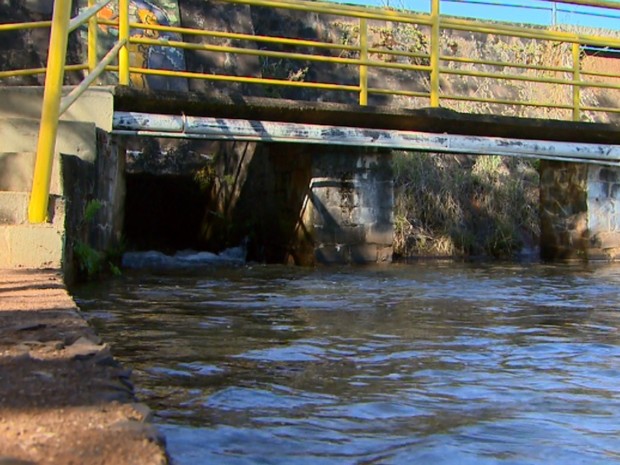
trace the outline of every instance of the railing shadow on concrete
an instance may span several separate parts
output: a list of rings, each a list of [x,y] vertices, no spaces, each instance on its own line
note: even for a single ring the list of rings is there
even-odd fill
[[[323,92],[342,92],[356,94],[359,105],[367,105],[371,96],[389,96],[410,99],[414,106],[438,106],[456,102],[494,106],[527,107],[555,110],[568,113],[573,121],[581,121],[587,111],[620,114],[620,109],[611,104],[604,107],[586,104],[583,97],[584,89],[619,91],[620,85],[614,73],[586,70],[583,65],[585,49],[620,50],[620,38],[499,23],[475,21],[441,16],[440,0],[431,0],[430,15],[385,8],[371,8],[301,0],[220,0],[216,3],[316,14],[338,20],[345,35],[337,42],[172,26],[137,15],[134,7],[130,10],[130,0],[108,0],[95,4],[95,0],[88,0],[88,6],[75,19],[70,19],[71,0],[56,0],[52,21],[0,25],[0,32],[21,29],[51,27],[51,32],[47,67],[0,73],[0,78],[47,72],[34,178],[28,217],[32,223],[45,221],[51,169],[59,116],[89,87],[96,83],[104,72],[115,72],[118,85],[130,85],[134,76],[194,79],[216,83],[311,89]],[[357,75],[357,83],[344,84],[336,80],[305,80],[302,76],[264,77],[153,68],[130,63],[131,47],[147,50],[155,47],[214,54],[253,56],[263,60],[284,60],[347,67]],[[559,64],[473,57],[459,53],[453,39],[446,31],[457,34],[475,34],[492,41],[497,37],[516,38],[540,44],[560,55]],[[466,84],[472,79],[491,81],[501,86],[511,82],[534,83],[562,89],[560,101],[506,97],[471,95]],[[88,23],[88,58],[86,64],[64,65],[69,33]],[[416,77],[418,88],[393,88],[391,79],[383,83],[372,74],[379,69]],[[66,97],[61,96],[64,73],[68,70],[87,71],[86,79]],[[118,38],[112,48],[100,61],[97,57],[98,37],[102,27],[116,32]],[[605,0],[567,0],[563,2],[619,10],[620,6]],[[416,47],[405,48],[395,33],[415,35],[418,39]],[[105,8],[115,11],[114,19],[98,14]]]

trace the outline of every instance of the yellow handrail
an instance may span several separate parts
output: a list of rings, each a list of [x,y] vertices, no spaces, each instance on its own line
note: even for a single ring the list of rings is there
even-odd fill
[[[41,119],[31,194],[28,212],[30,223],[37,223],[46,222],[49,199],[49,191],[59,116],[59,110],[64,74],[64,70],[68,37],[67,31],[70,17],[71,0],[55,0],[54,5],[48,60]]]
[[[431,0],[430,13],[417,13],[391,9],[338,4],[307,0],[218,0],[225,3],[290,10],[345,18],[344,24],[357,27],[349,42],[338,42],[257,35],[232,31],[202,30],[169,25],[136,23],[130,16],[130,0],[114,0],[117,20],[99,19],[97,15],[111,0],[88,0],[88,7],[72,20],[68,17],[71,0],[55,0],[53,21],[0,24],[0,33],[46,27],[52,27],[47,68],[35,68],[0,72],[0,79],[47,73],[34,179],[29,214],[31,222],[45,221],[51,165],[59,116],[106,71],[117,72],[119,85],[130,85],[132,75],[157,76],[296,88],[358,93],[359,105],[367,105],[371,95],[391,95],[424,100],[433,107],[467,101],[475,104],[554,109],[571,114],[573,120],[580,121],[584,111],[620,114],[620,109],[609,106],[599,107],[592,105],[583,89],[620,90],[620,77],[608,72],[584,69],[583,46],[620,50],[620,38],[480,21],[441,16],[440,0]],[[151,47],[171,47],[179,50],[254,56],[260,58],[347,66],[357,71],[359,82],[354,85],[340,82],[315,82],[282,78],[199,73],[191,70],[151,69],[130,64],[131,46],[147,50]],[[448,53],[444,31],[461,31],[550,43],[568,57],[555,63],[531,62],[512,62],[501,57],[477,58]],[[539,101],[535,98],[486,97],[482,95],[460,95],[453,88],[454,76],[462,80],[477,79],[505,83],[510,81],[560,86],[570,91],[572,96],[559,102]],[[409,50],[383,42],[373,43],[372,37],[382,28],[393,30],[398,27],[413,28],[426,39],[420,48]],[[425,78],[418,87],[396,89],[384,87],[372,81],[370,71],[379,68]],[[83,25],[87,25],[87,63],[65,65],[67,34]],[[118,39],[102,60],[97,57],[98,33],[102,26],[113,27],[118,33]],[[86,71],[88,76],[69,95],[60,99],[64,71]],[[558,2],[620,10],[620,3],[608,0],[557,0]],[[209,42],[210,39],[225,39],[235,43],[226,45]],[[185,41],[181,37],[202,38],[202,42]],[[286,46],[287,52],[275,47]],[[138,31],[158,31],[152,34]]]
[[[46,222],[48,216],[49,194],[50,183],[58,126],[60,116],[103,71],[108,64],[113,60],[120,49],[127,41],[121,42],[103,59],[101,63],[93,68],[91,66],[95,61],[90,56],[88,66],[90,73],[81,85],[76,87],[63,101],[62,96],[62,88],[65,70],[71,67],[66,65],[66,53],[69,33],[81,25],[91,20],[110,0],[106,0],[96,5],[89,1],[89,8],[71,21],[70,15],[71,9],[71,0],[56,0],[54,4],[53,17],[51,22],[50,45],[48,51],[48,58],[40,125],[32,187],[28,210],[29,222],[34,223]],[[84,68],[83,64],[80,69]]]

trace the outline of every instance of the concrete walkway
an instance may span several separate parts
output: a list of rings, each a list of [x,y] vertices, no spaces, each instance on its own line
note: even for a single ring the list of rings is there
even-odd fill
[[[128,372],[118,365],[110,354],[109,347],[102,343],[85,321],[68,293],[58,272],[35,270],[0,270],[0,465],[49,464],[137,464],[144,465],[168,463],[163,443],[154,427],[148,423],[150,416],[148,408],[135,402]]]

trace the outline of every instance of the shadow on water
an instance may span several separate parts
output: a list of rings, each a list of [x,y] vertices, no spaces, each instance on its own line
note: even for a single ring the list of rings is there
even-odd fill
[[[538,463],[620,463],[618,379],[620,349],[618,303],[619,268],[614,266],[428,263],[377,268],[303,268],[251,265],[158,271],[131,271],[119,280],[75,290],[78,302],[123,363],[133,367],[140,394],[155,410],[173,457],[179,463],[267,464]]]

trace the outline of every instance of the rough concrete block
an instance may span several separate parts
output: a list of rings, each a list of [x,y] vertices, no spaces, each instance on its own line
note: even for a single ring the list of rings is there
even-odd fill
[[[366,227],[366,233],[365,238],[367,243],[378,244],[383,245],[387,245],[391,246],[393,244],[394,236],[394,231],[393,224],[389,223],[374,223]]]
[[[0,191],[8,191],[29,192],[32,186],[34,167],[36,156],[35,152],[21,152],[19,153],[0,153]],[[56,156],[53,160],[52,171],[50,182],[50,194],[55,195],[62,195],[62,184],[60,178],[60,157]]]
[[[27,214],[29,198],[28,194],[21,192],[6,192],[0,191],[0,224],[9,225],[13,225],[22,224],[27,222]]]
[[[335,229],[334,234],[336,243],[347,244],[360,244],[366,242],[366,229],[361,225],[357,225],[353,226],[342,226]]]
[[[75,155],[86,161],[94,161],[96,157],[96,147],[95,124],[89,123],[66,121],[61,121],[58,128],[58,134],[56,144],[56,153]],[[39,124],[38,120],[12,118],[1,118],[0,123],[0,152],[36,152],[36,145],[38,138]]]
[[[32,185],[32,177],[34,168],[35,156],[34,152],[9,152],[7,153],[0,153],[0,191],[20,191],[24,192],[30,190]]]
[[[10,268],[61,268],[64,244],[64,233],[55,226],[47,225],[22,225],[0,226],[0,243],[3,247],[0,251],[0,266]]]
[[[391,246],[387,246],[385,247],[377,247],[377,262],[380,263],[390,263],[392,262],[393,254],[393,247]]]
[[[588,182],[588,201],[595,200],[599,200],[601,201],[607,199],[610,195],[610,184],[606,182],[597,181],[595,182]]]
[[[365,263],[376,263],[378,257],[376,244],[360,244],[356,245],[351,245],[350,250],[351,261],[354,263],[364,264]]]
[[[620,232],[600,232],[591,237],[590,242],[591,246],[596,248],[605,249],[616,248],[620,248]]]
[[[336,241],[335,232],[338,228],[333,227],[321,224],[314,224],[312,229],[315,242],[323,244],[335,244],[341,241]]]
[[[614,205],[609,201],[591,201],[588,206],[588,229],[594,234],[601,232],[609,231],[611,228],[610,218],[614,215]]]
[[[65,121],[94,123],[98,127],[108,132],[112,131],[114,86],[99,86],[88,89],[62,116],[60,120]],[[0,118],[23,118],[39,120],[41,112],[43,93],[43,87],[24,87],[9,86],[0,89]],[[73,87],[66,87],[62,89],[65,95],[71,91]]]

